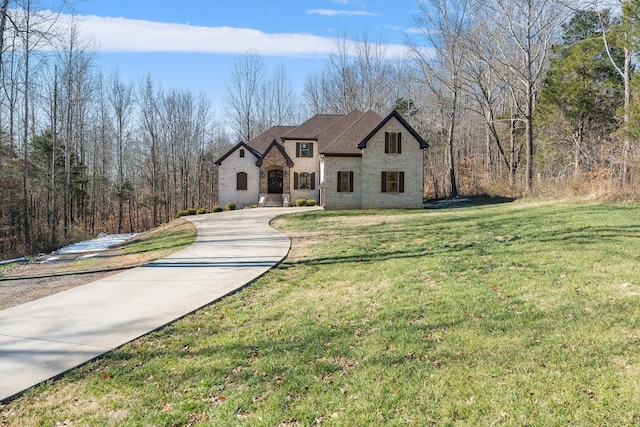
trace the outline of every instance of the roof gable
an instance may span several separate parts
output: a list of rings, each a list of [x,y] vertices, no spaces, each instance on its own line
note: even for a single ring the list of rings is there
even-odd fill
[[[251,139],[247,144],[260,153],[264,153],[269,147],[274,139],[280,139],[284,135],[294,129],[295,129],[295,126],[274,126],[256,137]]]
[[[272,142],[259,159],[256,163],[257,167],[261,167],[263,159],[267,157],[271,150],[276,149],[281,153],[288,165],[286,166],[293,167],[294,163],[290,157],[287,154],[283,146],[274,139]]]
[[[262,158],[261,157],[261,154],[257,151],[245,143],[244,142],[240,142],[230,149],[230,150],[217,160],[213,163],[219,166],[221,165],[223,161],[240,148],[243,148],[247,150],[252,154],[258,159]]]
[[[368,141],[388,123],[391,118],[396,118],[400,123],[419,143],[421,149],[425,149],[429,147],[428,143],[412,128],[396,110],[393,110],[386,118],[381,121],[379,125],[372,130],[358,145],[358,148],[362,149],[366,148]]]

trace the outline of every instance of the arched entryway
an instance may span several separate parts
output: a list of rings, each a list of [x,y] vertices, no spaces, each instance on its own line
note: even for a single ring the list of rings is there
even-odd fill
[[[273,194],[283,194],[283,170],[279,169],[269,170],[267,180],[268,186],[268,193]]]

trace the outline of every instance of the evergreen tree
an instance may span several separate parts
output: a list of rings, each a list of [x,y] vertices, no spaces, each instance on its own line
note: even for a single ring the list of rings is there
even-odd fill
[[[610,22],[609,12],[597,12],[593,10],[582,10],[577,12],[563,28],[564,32],[561,44],[555,47],[550,69],[546,77],[539,101],[537,114],[542,123],[557,127],[560,119],[566,124],[567,138],[572,149],[575,175],[580,173],[581,165],[585,157],[590,157],[594,147],[589,146],[589,141],[599,140],[593,136],[613,132],[618,125],[617,111],[623,104],[624,82],[610,61],[601,32],[607,29],[600,24],[603,16]],[[624,61],[624,50],[610,43],[609,52],[615,61]]]

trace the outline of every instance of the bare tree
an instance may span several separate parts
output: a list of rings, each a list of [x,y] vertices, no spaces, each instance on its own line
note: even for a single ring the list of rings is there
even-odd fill
[[[18,4],[20,8],[17,18],[12,20],[17,32],[23,52],[22,92],[23,96],[22,139],[23,179],[23,227],[26,252],[32,254],[32,233],[29,181],[29,142],[32,128],[31,121],[33,117],[31,109],[32,96],[31,91],[33,72],[32,60],[35,51],[44,44],[48,43],[53,34],[52,29],[58,17],[38,9],[36,0],[24,0]],[[3,15],[6,19],[6,11]]]
[[[455,149],[456,122],[459,114],[459,105],[461,92],[466,83],[463,74],[463,68],[467,63],[468,52],[465,48],[464,40],[470,28],[474,23],[474,4],[472,0],[426,0],[420,2],[420,13],[414,17],[414,22],[424,40],[433,48],[428,51],[412,42],[410,48],[412,54],[422,72],[423,81],[438,98],[447,120],[448,165],[450,186],[448,194],[452,197],[458,197],[458,192],[456,180]]]
[[[159,105],[161,94],[155,88],[151,76],[147,75],[141,82],[139,87],[140,110],[142,117],[142,129],[144,137],[148,140],[149,146],[151,185],[150,203],[152,204],[152,209],[153,225],[157,226],[159,221],[158,212],[158,207],[160,200],[158,193],[158,182],[159,164],[158,155],[160,124],[160,118]]]
[[[359,92],[361,93],[358,108],[365,111],[370,109],[382,113],[388,110],[394,104],[400,83],[398,71],[394,65],[397,61],[388,57],[385,44],[380,40],[373,39],[366,31],[362,36],[356,39],[354,48],[355,54],[354,63],[356,72],[357,82],[361,88]]]
[[[465,67],[469,83],[468,91],[475,102],[473,109],[481,115],[487,128],[489,141],[493,143],[498,150],[499,160],[503,162],[508,171],[509,181],[512,191],[515,190],[517,170],[520,162],[522,144],[517,141],[516,134],[519,115],[515,114],[513,98],[507,89],[513,85],[513,74],[499,62],[500,50],[495,48],[497,41],[492,34],[491,24],[483,19],[471,31],[465,42],[468,54]],[[508,139],[505,135],[505,123],[509,128]],[[488,152],[490,165],[493,165],[490,148]]]
[[[252,53],[248,53],[236,59],[234,63],[230,81],[226,89],[226,93],[225,100],[227,117],[236,137],[241,140],[248,141],[257,135],[258,109],[260,93],[266,74],[266,67],[263,58],[256,54]]]
[[[347,114],[354,110],[372,110],[383,113],[393,106],[397,94],[402,83],[398,78],[399,73],[392,59],[388,57],[384,44],[373,40],[366,32],[361,38],[352,41],[343,36],[337,39],[336,48],[329,57],[324,70],[320,73],[312,73],[307,78],[304,91],[305,103],[311,113],[328,113]]]
[[[125,185],[124,160],[124,154],[125,144],[129,136],[133,108],[134,106],[133,85],[129,83],[125,83],[121,80],[118,71],[112,77],[110,81],[110,96],[109,100],[112,111],[114,123],[114,130],[117,149],[117,181],[116,186],[118,197],[118,233],[122,232],[124,216],[124,203],[128,198],[130,189]]]
[[[60,99],[64,106],[60,111],[60,120],[64,133],[64,233],[66,238],[69,234],[71,225],[74,221],[74,200],[72,192],[73,163],[77,160],[84,162],[84,134],[83,130],[89,120],[87,110],[94,92],[93,87],[91,68],[93,64],[95,50],[89,42],[82,40],[76,23],[72,22],[68,33],[60,38],[60,49],[57,56],[62,83],[60,90]],[[82,207],[85,201],[81,200]]]
[[[529,191],[533,188],[534,168],[534,110],[538,94],[548,67],[550,51],[560,36],[560,27],[567,17],[567,9],[559,0],[494,0],[486,2],[488,14],[484,18],[495,23],[496,48],[500,54],[496,59],[515,76],[509,86],[516,106],[525,123],[525,159],[526,163],[525,190]]]
[[[258,133],[261,133],[274,126],[291,125],[297,122],[296,104],[296,99],[292,89],[292,85],[285,68],[281,66],[274,71],[271,77],[262,84],[258,101]]]

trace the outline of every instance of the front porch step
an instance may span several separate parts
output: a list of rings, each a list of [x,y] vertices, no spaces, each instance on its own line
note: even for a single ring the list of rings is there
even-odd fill
[[[265,196],[265,198],[263,206],[266,207],[283,207],[283,202],[282,195],[280,194],[269,194]]]

